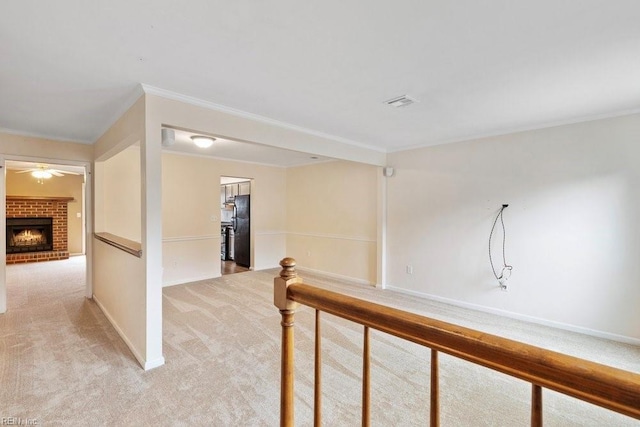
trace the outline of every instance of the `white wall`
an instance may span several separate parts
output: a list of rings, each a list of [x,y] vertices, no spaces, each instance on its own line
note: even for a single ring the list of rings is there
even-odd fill
[[[388,180],[388,266],[387,281],[390,287],[447,301],[632,342],[640,343],[640,262],[640,167],[640,114],[389,154],[389,164],[396,167],[396,175]],[[506,292],[500,291],[490,269],[488,258],[488,238],[492,223],[502,203],[510,204],[503,214],[507,230],[507,261],[515,267]],[[413,265],[413,275],[406,273],[406,265]]]
[[[370,284],[375,284],[377,280],[377,229],[378,189],[380,169],[374,166],[344,161],[329,162],[287,169],[287,256],[295,257],[299,266],[310,269],[358,280]]]
[[[202,157],[183,155],[168,152],[163,154],[162,181],[163,263],[163,284],[167,286],[220,276],[220,247],[221,243],[220,228],[220,176],[246,177],[252,179],[251,198],[251,223],[252,237],[251,266],[255,269],[274,268],[285,255],[285,170],[281,168]]]

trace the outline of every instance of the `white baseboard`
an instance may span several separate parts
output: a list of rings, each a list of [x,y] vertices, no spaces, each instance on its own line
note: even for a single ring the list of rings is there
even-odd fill
[[[549,320],[485,306],[437,296],[429,294],[408,290],[387,285],[385,289],[397,292],[447,304],[463,308],[497,315],[518,320],[569,331],[595,337],[633,345],[640,345],[640,339],[606,332],[564,323]]]
[[[109,312],[97,298],[94,293],[93,299],[96,303],[105,316],[109,321],[113,327],[129,348],[140,365],[145,371],[158,367],[164,364],[164,358],[162,357],[149,361],[147,361],[142,357],[134,346],[115,321]]]
[[[355,278],[338,274],[319,270],[313,269],[298,265],[295,266],[298,271],[307,271],[313,273],[319,274],[341,280],[345,280],[362,284],[370,286],[375,286],[375,284],[367,280]]]
[[[220,275],[216,276],[207,275],[205,276],[199,276],[186,278],[182,278],[164,282],[163,283],[162,287],[167,287],[195,282],[205,280],[213,279],[218,277],[222,277]]]
[[[149,361],[147,361],[144,365],[144,370],[147,371],[161,366],[165,364],[165,360],[163,356],[159,358]]]

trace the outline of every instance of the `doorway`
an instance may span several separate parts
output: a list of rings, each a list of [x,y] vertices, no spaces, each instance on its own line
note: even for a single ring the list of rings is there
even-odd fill
[[[222,275],[237,273],[250,270],[251,266],[251,178],[243,177],[237,177],[221,176],[220,180],[221,230],[221,243],[220,254]]]
[[[0,312],[7,310],[7,264],[23,263],[28,267],[37,261],[62,260],[75,258],[74,264],[82,264],[85,278],[84,289],[85,296],[92,298],[91,273],[89,261],[90,244],[87,239],[89,225],[87,216],[90,193],[87,169],[89,164],[76,162],[65,164],[58,161],[52,162],[45,159],[21,158],[16,157],[9,159],[0,159],[0,165],[3,170],[0,195],[2,199],[0,206],[2,211],[0,224],[2,229],[2,240],[6,243],[3,247],[4,261],[0,267]],[[44,224],[45,219],[52,224],[51,236]],[[17,226],[13,223],[18,220],[25,222]],[[37,232],[41,229],[46,231],[41,235]],[[38,242],[34,245],[26,243],[33,243],[34,239]],[[6,234],[9,229],[11,234]]]

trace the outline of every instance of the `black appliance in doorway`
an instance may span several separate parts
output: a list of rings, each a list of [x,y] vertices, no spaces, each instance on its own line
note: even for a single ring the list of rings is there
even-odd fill
[[[232,225],[225,225],[223,222],[221,229],[221,259],[224,261],[233,261],[234,257],[234,234]]]
[[[233,229],[234,233],[234,244],[233,257],[237,265],[249,268],[250,266],[250,195],[239,195],[235,197],[235,206],[234,225]]]

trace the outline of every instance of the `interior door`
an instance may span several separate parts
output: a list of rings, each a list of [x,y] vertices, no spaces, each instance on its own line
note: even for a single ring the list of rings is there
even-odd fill
[[[235,199],[236,216],[234,222],[234,259],[236,264],[249,268],[250,266],[250,195],[237,195]]]

